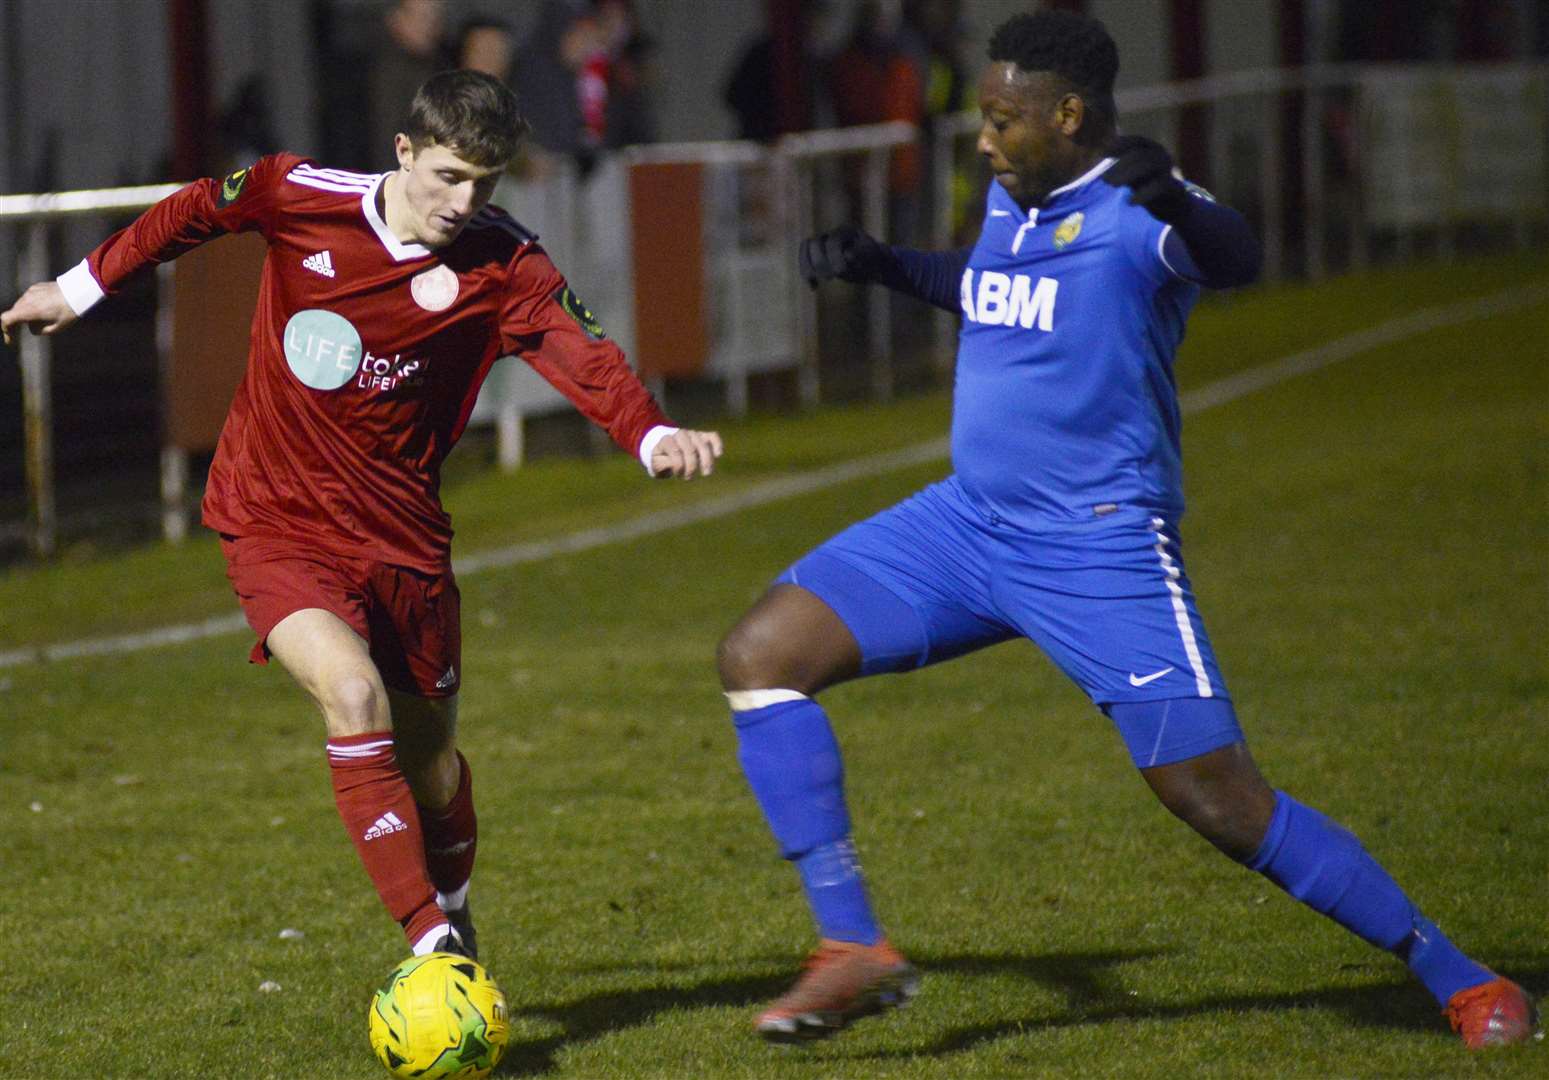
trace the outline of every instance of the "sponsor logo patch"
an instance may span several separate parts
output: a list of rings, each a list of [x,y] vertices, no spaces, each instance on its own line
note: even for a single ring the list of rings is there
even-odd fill
[[[348,382],[361,363],[363,353],[361,336],[349,321],[332,312],[320,309],[305,309],[292,316],[284,329],[283,346],[286,360],[294,375],[307,386],[322,391],[336,390]]]
[[[363,834],[363,840],[368,841],[407,830],[408,826],[393,811],[389,811],[376,820],[372,826]]]
[[[553,298],[572,319],[594,340],[602,340],[607,336],[598,320],[567,285],[556,291]]]
[[[217,199],[217,206],[222,207],[228,206],[237,200],[244,189],[250,174],[250,168],[243,168],[232,173],[222,181],[220,192]]]
[[[1138,676],[1132,672],[1128,676],[1130,684],[1135,687],[1142,687],[1160,678],[1173,671],[1175,668],[1170,666],[1161,670],[1142,676]]]
[[[330,251],[325,250],[314,254],[302,260],[303,267],[321,275],[332,278],[337,275],[333,265]]]

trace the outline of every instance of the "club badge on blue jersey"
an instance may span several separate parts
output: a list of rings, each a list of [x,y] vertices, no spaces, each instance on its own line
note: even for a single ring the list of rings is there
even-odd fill
[[[1080,212],[1075,212],[1066,217],[1055,230],[1053,237],[1053,244],[1056,249],[1063,249],[1071,243],[1079,236],[1086,216]]]

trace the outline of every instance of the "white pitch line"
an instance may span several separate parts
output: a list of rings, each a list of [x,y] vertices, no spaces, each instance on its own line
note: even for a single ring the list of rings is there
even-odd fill
[[[583,530],[555,538],[512,545],[453,560],[455,573],[464,576],[548,559],[656,534],[856,480],[877,476],[948,457],[949,438],[941,437],[903,449],[855,459],[794,476],[759,483],[739,492],[684,507],[647,514],[618,524]],[[1179,396],[1182,414],[1193,415],[1366,352],[1433,331],[1549,301],[1549,284],[1508,289],[1483,297],[1427,308],[1347,335],[1320,346],[1264,363]],[[116,655],[236,633],[248,625],[240,613],[135,633],[40,646],[28,646],[0,653],[0,668],[95,656]]]

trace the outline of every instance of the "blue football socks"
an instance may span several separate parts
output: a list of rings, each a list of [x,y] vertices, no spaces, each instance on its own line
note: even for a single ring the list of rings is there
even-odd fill
[[[739,761],[785,858],[795,862],[822,937],[873,945],[883,937],[870,906],[849,833],[850,823],[843,790],[843,766],[838,745],[825,712],[814,700],[803,698],[732,713],[739,742]]]
[[[1431,922],[1422,916],[1402,890],[1350,832],[1282,792],[1277,792],[1276,808],[1262,845],[1247,865],[1270,879],[1291,895],[1371,943],[1400,956],[1443,1006],[1456,991],[1492,980],[1493,974],[1461,953]]]

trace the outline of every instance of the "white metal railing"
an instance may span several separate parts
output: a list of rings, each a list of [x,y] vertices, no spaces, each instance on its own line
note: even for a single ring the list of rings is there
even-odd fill
[[[1483,218],[1510,228],[1519,244],[1544,231],[1549,209],[1549,65],[1542,62],[1481,67],[1328,65],[1238,72],[1174,84],[1127,89],[1116,94],[1123,124],[1173,142],[1180,109],[1208,105],[1211,186],[1226,198],[1252,200],[1263,227],[1266,279],[1286,274],[1293,249],[1309,278],[1326,274],[1329,250],[1340,249],[1351,267],[1366,263],[1378,233],[1391,238],[1398,258],[1413,253],[1416,234],[1427,229],[1441,252],[1451,241],[1451,225]],[[743,184],[756,174],[767,186],[768,229],[752,243],[726,229],[707,239],[710,302],[723,305],[721,325],[733,328],[718,338],[705,374],[726,381],[728,411],[746,411],[749,375],[777,366],[794,368],[802,402],[818,400],[818,307],[793,267],[798,242],[824,224],[824,164],[844,155],[862,159],[861,224],[875,236],[888,236],[888,155],[918,137],[909,125],[894,124],[789,135],[770,146],[744,142],[662,144],[629,149],[586,182],[564,165],[545,179],[506,186],[496,198],[537,231],[584,297],[604,296],[603,317],[628,352],[635,326],[628,245],[628,169],[636,164],[693,163]],[[143,209],[178,188],[174,184],[0,197],[0,226],[21,229],[18,283],[46,279],[49,226],[63,219]],[[27,535],[34,551],[47,555],[55,545],[50,339],[24,334],[21,339],[29,509]],[[564,400],[523,365],[510,363],[483,393],[473,419],[495,425],[502,465],[519,464],[523,417],[566,407]],[[980,123],[975,111],[937,123],[932,150],[932,246],[950,248],[959,210],[952,195]],[[890,396],[895,379],[889,292],[871,288],[856,300],[866,305],[870,390],[878,399]],[[1285,104],[1298,101],[1300,206],[1293,232],[1287,228]],[[177,537],[182,523],[182,454],[162,454],[164,532]],[[1354,153],[1353,174],[1335,180],[1326,151],[1329,111],[1342,108]],[[939,314],[937,355],[943,370],[950,366],[952,315]],[[157,345],[165,371],[169,346],[164,305]],[[536,224],[523,208],[542,205]]]
[[[864,227],[880,237],[887,233],[887,169],[891,152],[918,142],[919,130],[907,123],[886,123],[789,135],[768,146],[748,141],[664,144],[631,148],[623,153],[629,164],[698,164],[717,174],[710,182],[717,192],[706,225],[707,269],[712,278],[705,285],[722,308],[724,330],[712,342],[706,374],[726,381],[728,412],[740,416],[748,410],[748,376],[772,368],[795,368],[800,401],[809,405],[819,400],[817,298],[794,271],[798,241],[817,227],[816,201],[819,164],[836,158],[859,157],[862,161],[861,206]],[[868,290],[865,295],[872,393],[881,400],[892,394],[894,354],[889,330],[890,298],[885,290]],[[746,242],[732,229],[717,226],[736,205],[742,186],[756,183],[755,176],[767,181],[767,227],[760,241]]]
[[[28,540],[35,554],[51,555],[56,543],[52,401],[52,350],[48,339],[23,332],[18,338],[22,379],[26,468],[29,507]],[[124,188],[87,190],[46,194],[0,196],[0,226],[10,221],[24,225],[25,237],[18,260],[18,281],[24,285],[48,278],[48,224],[62,219],[144,209],[179,189],[175,183]]]

